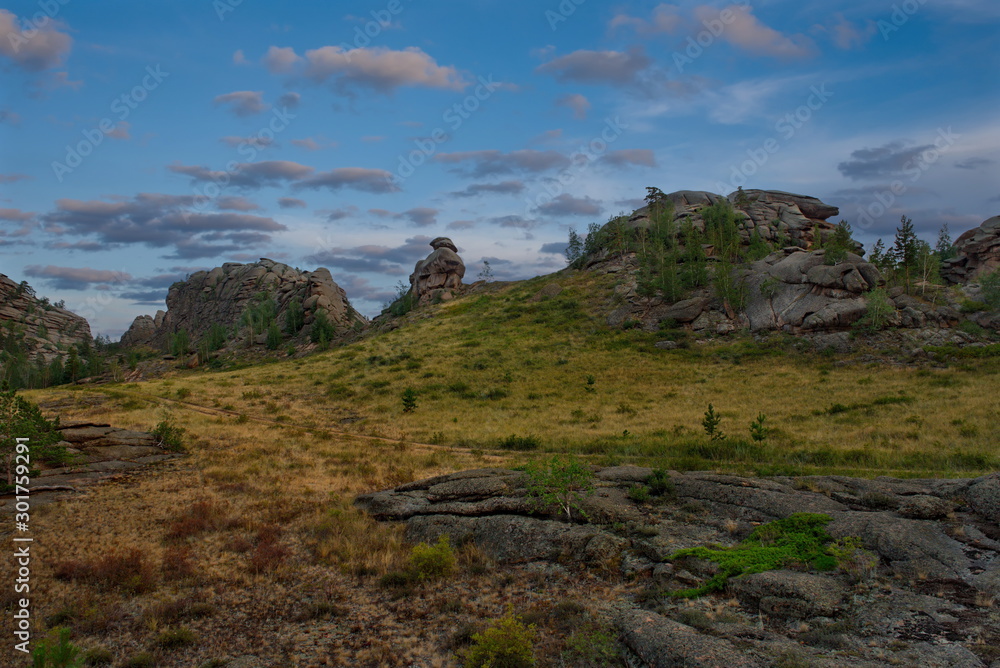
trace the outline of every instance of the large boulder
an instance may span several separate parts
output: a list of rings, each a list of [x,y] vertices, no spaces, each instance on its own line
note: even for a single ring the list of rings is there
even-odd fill
[[[411,292],[416,303],[427,302],[435,295],[444,296],[460,288],[466,269],[454,243],[448,237],[439,237],[430,242],[433,252],[425,259],[417,262],[413,273],[410,277]]]
[[[208,271],[197,272],[171,286],[166,297],[167,312],[159,311],[155,317],[138,316],[121,340],[126,345],[151,345],[165,349],[171,335],[184,330],[194,345],[217,323],[230,331],[238,326],[244,313],[262,295],[274,299],[278,323],[283,324],[291,303],[297,300],[304,309],[304,321],[308,326],[322,311],[339,336],[367,324],[367,320],[350,305],[345,292],[333,279],[328,269],[319,268],[314,271],[303,271],[263,257],[258,262],[249,264],[227,263]]]
[[[1000,215],[988,219],[979,226],[960,235],[955,242],[956,256],[944,261],[940,275],[952,283],[966,283],[975,280],[983,275],[1000,269]]]

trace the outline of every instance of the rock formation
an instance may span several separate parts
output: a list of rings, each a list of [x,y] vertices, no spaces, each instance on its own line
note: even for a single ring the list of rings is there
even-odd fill
[[[748,245],[754,230],[768,243],[783,241],[785,245],[808,249],[815,245],[817,231],[824,238],[831,233],[836,226],[827,219],[840,213],[838,208],[824,203],[816,198],[779,191],[763,190],[735,191],[726,197],[717,194],[703,191],[676,191],[665,196],[674,206],[674,219],[678,226],[689,220],[698,231],[704,231],[705,224],[698,210],[722,200],[728,200],[735,208],[740,235]],[[644,207],[635,211],[629,218],[629,227],[649,226],[649,207]]]
[[[323,312],[338,336],[365,325],[368,321],[351,306],[343,289],[334,282],[328,270],[323,267],[311,272],[305,272],[262,257],[259,262],[250,264],[228,263],[208,271],[200,271],[171,286],[166,298],[167,310],[154,316],[138,316],[121,340],[129,345],[142,344],[165,347],[171,334],[185,330],[194,344],[216,323],[231,331],[239,324],[244,313],[261,294],[273,298],[276,306],[278,324],[283,324],[290,304],[297,299],[304,309],[304,324],[310,326],[318,313]]]
[[[973,479],[857,479],[840,476],[750,478],[702,472],[669,472],[673,492],[654,503],[634,502],[629,489],[649,480],[652,470],[632,465],[595,469],[595,487],[579,504],[590,522],[564,522],[558,513],[539,512],[527,496],[526,473],[502,469],[482,469],[445,475],[358,497],[355,504],[380,520],[404,521],[407,540],[432,542],[446,534],[454,545],[471,542],[501,565],[533,563],[619,571],[624,577],[649,583],[641,607],[628,598],[612,602],[606,612],[615,622],[626,646],[639,660],[629,665],[672,666],[789,666],[793,657],[808,656],[808,666],[887,666],[884,648],[893,647],[891,665],[986,667],[996,655],[982,649],[1000,643],[994,601],[1000,592],[1000,473]],[[716,563],[698,558],[671,558],[680,549],[710,545],[733,546],[746,537],[755,526],[801,512],[825,514],[831,519],[825,528],[834,539],[855,539],[866,552],[853,552],[836,569],[817,572],[807,564],[730,578],[722,598],[737,601],[725,621],[697,617],[683,600],[669,597],[668,592],[700,586],[719,571]]]
[[[34,360],[39,356],[47,362],[64,355],[70,346],[91,341],[91,332],[87,320],[63,308],[57,307],[35,297],[30,287],[23,287],[4,275],[0,273],[0,322],[4,334],[23,335],[22,347],[29,360]]]
[[[967,231],[958,237],[954,244],[957,255],[943,263],[941,276],[952,283],[967,283],[993,271],[1000,270],[1000,216],[993,216],[977,228]]]
[[[457,253],[457,247],[448,237],[439,237],[430,242],[433,252],[425,259],[417,262],[413,273],[410,277],[411,293],[414,303],[425,303],[434,298],[445,300],[450,299],[455,291],[460,289],[466,269],[464,263]]]

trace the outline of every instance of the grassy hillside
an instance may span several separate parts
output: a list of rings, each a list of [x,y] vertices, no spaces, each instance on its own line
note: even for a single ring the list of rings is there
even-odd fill
[[[606,573],[570,570],[551,575],[496,569],[472,545],[459,548],[459,573],[445,582],[401,591],[379,587],[379,576],[405,566],[409,551],[398,526],[375,523],[350,505],[356,494],[448,471],[518,463],[547,452],[573,453],[597,464],[633,462],[662,467],[770,473],[836,472],[861,475],[971,476],[999,468],[995,448],[997,359],[992,348],[973,349],[983,356],[918,369],[800,351],[801,342],[786,336],[700,344],[682,331],[610,330],[598,314],[608,306],[615,276],[576,271],[508,285],[492,284],[457,300],[410,313],[401,327],[328,352],[229,371],[183,370],[163,379],[135,384],[57,387],[28,393],[50,413],[148,430],[163,419],[183,428],[189,457],[100,486],[73,500],[38,509],[32,517],[38,580],[45,586],[34,613],[44,629],[67,625],[83,647],[107,646],[118,661],[142,661],[146,653],[162,666],[218,665],[217,658],[251,652],[286,665],[305,665],[303,656],[326,655],[337,665],[398,665],[401,660],[449,666],[471,633],[512,605],[540,622],[539,656],[554,662],[573,641],[559,615],[570,608],[588,616],[600,601],[620,597],[623,585]],[[725,439],[709,439],[701,424],[709,403],[720,415]],[[762,443],[750,439],[749,423],[763,413],[769,433]],[[540,289],[557,280],[563,288],[554,298],[537,298]],[[679,341],[677,350],[659,350],[653,344],[668,337]],[[416,407],[405,412],[403,392],[414,389]]]

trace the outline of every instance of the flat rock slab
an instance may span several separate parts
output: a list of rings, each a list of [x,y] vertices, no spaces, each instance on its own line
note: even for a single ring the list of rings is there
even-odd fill
[[[617,615],[615,622],[621,633],[624,643],[651,668],[762,668],[767,665],[749,656],[726,640],[704,635],[693,628],[652,612],[634,609],[625,609]]]

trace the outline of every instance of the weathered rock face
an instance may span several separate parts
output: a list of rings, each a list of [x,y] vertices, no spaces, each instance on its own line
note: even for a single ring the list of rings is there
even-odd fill
[[[739,191],[730,194],[726,197],[705,191],[678,191],[665,195],[674,205],[674,219],[678,226],[688,220],[698,231],[704,231],[705,225],[699,210],[720,201],[727,200],[733,205],[737,215],[739,231],[744,243],[748,244],[755,230],[766,242],[784,241],[786,245],[807,249],[813,247],[817,241],[814,237],[817,232],[825,238],[836,226],[826,220],[839,213],[839,208],[824,203],[816,198],[779,191],[763,190],[746,190],[741,198]],[[649,226],[649,210],[647,206],[635,211],[629,219],[629,227]]]
[[[192,274],[186,281],[175,283],[167,293],[167,313],[159,312],[155,317],[139,316],[123,337],[123,342],[130,345],[143,344],[164,347],[170,335],[185,329],[193,344],[206,334],[213,324],[219,324],[231,330],[261,293],[273,297],[277,308],[277,322],[282,326],[290,303],[297,298],[305,309],[305,325],[312,324],[318,312],[324,312],[338,335],[366,325],[368,321],[350,305],[345,292],[332,279],[329,270],[321,268],[311,272],[305,272],[268,259],[250,264],[227,263],[220,267]]]
[[[64,355],[70,346],[91,341],[91,332],[87,320],[67,310],[47,304],[36,298],[30,288],[24,289],[5,275],[0,274],[0,325],[23,333],[23,345],[30,361],[40,356],[47,362]]]
[[[629,597],[610,602],[608,611],[637,666],[780,666],[804,651],[816,666],[885,666],[883,647],[895,646],[892,664],[932,666],[986,666],[979,657],[984,646],[1000,642],[993,601],[1000,592],[1000,473],[973,479],[858,479],[839,476],[751,478],[702,472],[670,473],[673,495],[653,503],[635,502],[626,491],[649,478],[653,470],[632,465],[594,470],[594,489],[583,497],[574,523],[555,513],[539,512],[526,493],[526,474],[503,469],[481,469],[444,475],[357,497],[356,504],[378,519],[404,521],[409,541],[433,541],[446,534],[453,544],[471,542],[493,559],[514,569],[533,564],[558,569],[570,564],[648,582],[642,609]],[[731,546],[746,538],[754,526],[802,512],[828,514],[827,530],[834,539],[855,538],[865,548],[833,571],[811,572],[806,564],[731,578],[721,599],[738,602],[725,621],[691,615],[692,607],[666,593],[703,584],[719,569],[713,562],[695,558],[670,558],[679,549],[710,545]]]
[[[448,237],[438,237],[429,244],[434,250],[426,259],[417,262],[413,273],[410,277],[411,289],[415,302],[427,302],[435,296],[446,299],[452,297],[452,292],[460,288],[466,269],[464,263],[457,253],[457,247]]]
[[[964,233],[955,241],[956,257],[945,261],[941,269],[942,277],[954,283],[964,283],[972,281],[983,275],[1000,269],[1000,216],[994,216],[978,227]]]

